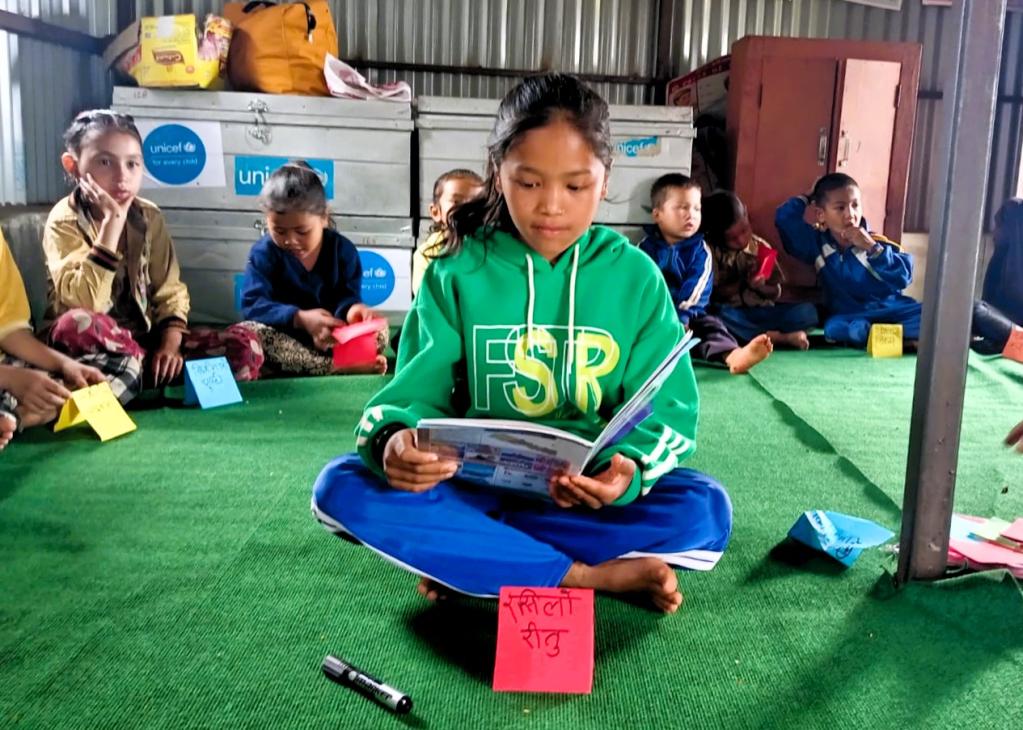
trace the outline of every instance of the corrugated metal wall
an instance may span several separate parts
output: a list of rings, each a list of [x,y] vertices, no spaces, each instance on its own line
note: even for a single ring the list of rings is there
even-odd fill
[[[61,136],[71,117],[80,110],[109,103],[111,86],[101,62],[97,57],[0,31],[0,204],[42,203],[55,200],[64,194],[65,188],[59,160],[62,151]],[[57,25],[100,36],[108,34],[112,25],[106,3],[87,0],[0,0],[0,9],[42,19]]]
[[[348,59],[522,69],[554,68],[582,73],[653,77],[660,0],[331,0],[342,56]],[[940,130],[941,44],[947,32],[946,9],[922,5],[920,0],[903,0],[903,10],[893,12],[841,0],[671,0],[671,54],[673,75],[679,75],[727,52],[732,42],[746,34],[915,41],[925,46],[906,224],[908,230],[925,230],[928,224],[929,181],[936,156],[935,139]],[[53,141],[74,109],[109,98],[105,79],[96,73],[98,61],[31,41],[16,40],[19,55],[34,62],[12,65],[33,89],[58,86],[58,95],[21,95],[21,102],[9,98],[11,85],[0,86],[0,151],[5,160],[19,138],[9,128],[9,118],[22,119],[18,134],[34,136],[27,150]],[[1011,13],[1006,30],[989,199],[996,203],[1015,193],[1023,120],[1023,14]],[[514,79],[453,73],[370,71],[367,75],[376,82],[404,79],[412,84],[415,93],[498,98],[514,83]],[[110,31],[115,0],[0,0],[15,11],[48,18],[101,35]],[[214,0],[136,0],[138,14],[204,13],[218,11],[224,3]],[[43,170],[30,151],[22,185],[29,201],[49,199],[55,186],[53,166]],[[595,86],[608,100],[617,103],[650,103],[653,90],[643,85],[602,83]],[[0,200],[7,200],[6,192],[14,183],[6,163],[0,176]],[[9,55],[10,40],[0,33],[0,54]],[[12,109],[29,98],[33,108]]]

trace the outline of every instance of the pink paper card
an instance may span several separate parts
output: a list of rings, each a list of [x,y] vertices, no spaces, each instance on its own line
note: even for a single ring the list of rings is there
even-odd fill
[[[377,355],[377,333],[388,325],[384,319],[371,319],[342,327],[335,328],[332,333],[337,343],[333,348],[333,363],[335,368],[349,367],[373,363]]]
[[[1018,327],[1014,327],[1007,341],[1002,353],[1003,357],[1008,358],[1023,363],[1023,328]]]
[[[762,277],[765,281],[770,278],[778,257],[778,250],[761,245],[757,250],[757,254],[758,268],[756,276]]]
[[[1023,543],[1023,518],[1017,518],[1008,528],[1001,533],[1001,537],[1017,542]]]
[[[502,587],[499,600],[497,647],[493,686],[493,691],[570,693],[589,694],[592,690],[594,659],[594,612],[593,591],[586,589]]]

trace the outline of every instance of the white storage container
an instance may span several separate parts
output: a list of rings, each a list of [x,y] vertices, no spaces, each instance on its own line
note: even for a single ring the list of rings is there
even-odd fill
[[[692,111],[690,107],[610,105],[610,118],[615,154],[607,198],[598,211],[597,222],[618,225],[624,224],[641,225],[650,222],[650,215],[643,207],[649,205],[649,189],[656,178],[669,172],[690,173],[693,138]],[[454,168],[468,168],[483,174],[487,140],[500,102],[494,99],[469,99],[424,96],[417,99],[415,123],[419,140],[419,214],[427,217],[434,181],[443,173]]]
[[[166,209],[165,214],[182,268],[182,277],[189,289],[191,300],[191,320],[203,323],[228,323],[240,320],[240,297],[242,276],[251,247],[263,234],[264,218],[256,212],[206,211]],[[370,306],[388,317],[392,324],[401,324],[410,304],[410,271],[413,242],[410,219],[338,217],[338,230],[358,247],[363,266],[363,300]]]
[[[162,207],[226,210],[256,210],[258,193],[266,176],[286,161],[305,158],[322,174],[333,211],[340,215],[408,218],[411,214],[411,113],[409,104],[301,96],[114,87],[113,108],[133,116],[143,134],[146,177],[142,194]]]

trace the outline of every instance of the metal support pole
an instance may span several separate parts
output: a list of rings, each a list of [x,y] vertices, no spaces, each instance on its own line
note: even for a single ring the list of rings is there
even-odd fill
[[[974,289],[991,147],[991,139],[1007,0],[955,0],[948,12],[953,29],[951,45],[941,50],[946,59],[942,142],[937,148],[945,151],[938,177],[932,181],[933,197],[924,307],[915,383],[905,487],[897,582],[938,577],[945,572],[956,475]]]

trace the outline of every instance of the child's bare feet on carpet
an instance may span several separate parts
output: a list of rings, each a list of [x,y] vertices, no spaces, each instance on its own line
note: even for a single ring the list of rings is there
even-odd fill
[[[363,365],[349,367],[337,368],[333,371],[336,374],[386,374],[387,368],[387,358],[383,355],[378,355],[374,362]]]
[[[774,346],[783,346],[805,351],[809,349],[809,339],[806,331],[800,331],[785,333],[777,331],[770,331],[766,333]]]
[[[0,413],[0,451],[13,439],[17,423],[15,417],[7,413]]]
[[[742,374],[747,372],[754,366],[768,357],[773,352],[773,345],[770,338],[764,333],[756,337],[747,344],[734,350],[725,358],[725,362],[732,374]]]
[[[428,600],[432,602],[440,600],[446,600],[450,594],[448,588],[428,578],[423,577],[417,587],[417,592]]]
[[[563,587],[588,588],[617,593],[646,593],[657,608],[667,613],[675,613],[684,601],[678,586],[678,581],[674,570],[664,562],[655,557],[613,560],[593,566],[574,562],[562,582]]]

